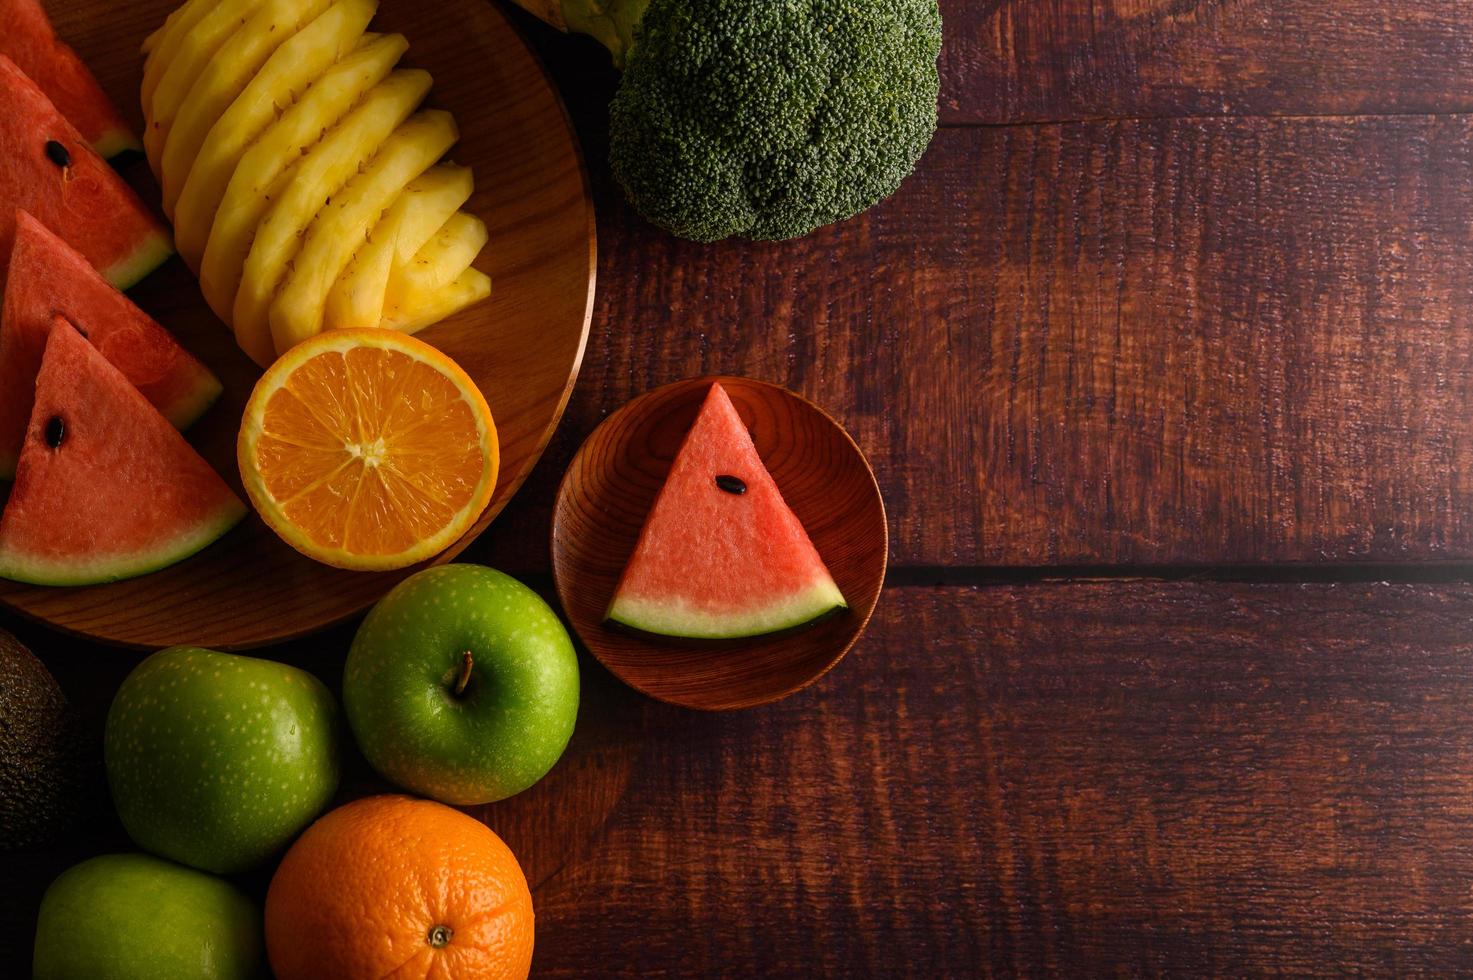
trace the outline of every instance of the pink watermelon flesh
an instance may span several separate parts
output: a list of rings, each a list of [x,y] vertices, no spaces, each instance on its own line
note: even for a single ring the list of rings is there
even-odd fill
[[[8,58],[0,55],[0,207],[7,216],[18,207],[27,211],[73,246],[113,285],[125,289],[159,266],[173,251],[169,235],[122,179],[88,145],[39,88]],[[0,255],[9,256],[9,237],[0,242]]]
[[[96,152],[105,159],[129,149],[140,150],[141,145],[85,64],[71,48],[56,37],[52,24],[38,0],[0,0],[0,54],[8,57],[35,82]]]
[[[136,576],[180,561],[216,540],[245,516],[245,506],[164,417],[113,366],[64,319],[57,316],[51,329],[36,386],[34,407],[15,482],[0,520],[0,577],[42,585],[88,585]]]
[[[23,210],[14,215],[14,239],[0,317],[0,481],[13,477],[31,414],[35,380],[55,314],[64,315],[176,428],[187,428],[211,405],[223,389],[214,375],[175,341],[171,335],[102,278],[81,255]]]
[[[652,635],[708,639],[750,637],[795,628],[846,606],[845,600],[797,517],[783,499],[724,388],[713,384],[645,523],[605,618]],[[729,492],[718,485],[717,477],[735,477],[746,485],[743,494]]]

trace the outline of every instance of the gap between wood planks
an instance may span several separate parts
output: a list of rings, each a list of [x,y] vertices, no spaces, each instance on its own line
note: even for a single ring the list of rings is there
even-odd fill
[[[1097,564],[1030,566],[960,566],[922,565],[890,566],[885,577],[884,589],[1050,585],[1101,582],[1180,582],[1278,584],[1331,584],[1446,585],[1473,584],[1473,562],[1420,562],[1278,563],[1270,565],[1195,565]],[[554,593],[553,577],[549,572],[509,568],[505,570],[546,596]]]
[[[1357,112],[1353,113],[1303,113],[1295,112],[1273,113],[1170,113],[1115,115],[1084,115],[1066,118],[1038,118],[1009,121],[939,121],[937,130],[1042,128],[1105,123],[1155,122],[1200,122],[1230,120],[1299,121],[1350,120],[1418,117],[1427,118],[1473,117],[1473,111],[1433,111],[1410,109],[1402,111]]]
[[[887,571],[884,588],[1008,586],[1079,583],[1093,581],[1225,582],[1279,584],[1383,583],[1388,584],[1473,584],[1473,562],[1427,562],[1407,563],[1369,562],[1355,563],[1244,565],[1169,565],[1125,564],[1022,566],[892,566]]]

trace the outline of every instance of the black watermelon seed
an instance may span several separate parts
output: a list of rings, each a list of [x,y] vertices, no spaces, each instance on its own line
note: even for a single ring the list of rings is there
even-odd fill
[[[736,495],[741,495],[745,493],[747,489],[746,483],[738,477],[731,475],[719,475],[715,477],[715,484],[723,491]]]
[[[65,425],[63,419],[59,416],[53,416],[47,422],[44,435],[48,446],[53,449],[59,449],[65,438]]]
[[[64,168],[70,166],[70,154],[66,147],[61,143],[55,140],[48,140],[45,145],[45,152],[48,158],[56,165]]]

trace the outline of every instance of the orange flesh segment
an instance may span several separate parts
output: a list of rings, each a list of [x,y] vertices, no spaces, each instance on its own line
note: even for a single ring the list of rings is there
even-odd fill
[[[320,353],[298,367],[268,401],[254,455],[263,486],[279,504],[282,514],[315,545],[367,556],[400,554],[449,525],[476,497],[485,465],[476,413],[450,377],[398,350],[363,347]]]

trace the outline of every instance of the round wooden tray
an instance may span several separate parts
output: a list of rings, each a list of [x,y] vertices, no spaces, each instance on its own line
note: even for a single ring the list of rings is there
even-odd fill
[[[888,555],[887,526],[882,498],[867,459],[839,423],[810,402],[778,386],[745,378],[707,377],[673,383],[639,397],[606,419],[581,447],[564,477],[555,506],[552,549],[556,587],[566,615],[590,651],[616,676],[639,691],[663,701],[705,710],[725,710],[755,706],[790,695],[818,679],[844,657],[866,627],[882,590]],[[787,502],[803,524],[849,604],[849,610],[806,629],[764,637],[717,643],[688,642],[644,636],[604,626],[604,615],[648,513],[712,382],[720,381],[752,434],[757,449]]]
[[[454,357],[482,389],[494,413],[501,441],[501,478],[491,504],[472,529],[436,561],[448,561],[484,530],[521,485],[546,444],[565,407],[581,362],[591,316],[595,270],[594,212],[579,148],[562,103],[542,68],[503,14],[487,0],[448,0],[430,4],[383,0],[372,30],[404,33],[411,43],[403,64],[429,69],[435,81],[428,103],[455,113],[462,139],[449,156],[474,169],[476,192],[467,207],[487,222],[491,240],[475,264],[493,278],[493,298],[423,332],[420,337]],[[415,569],[371,574],[330,569],[297,554],[253,517],[199,555],[177,566],[127,582],[88,588],[40,588],[0,582],[0,603],[62,630],[117,644],[151,647],[182,643],[234,648],[263,645],[312,632],[360,612]],[[239,493],[234,447],[243,406],[259,373],[204,303],[195,280],[176,257],[129,294],[214,370],[226,385],[224,397],[187,436]],[[58,33],[75,47],[138,130],[142,40],[177,5],[176,0],[113,3],[106,0],[47,0]],[[122,162],[121,169],[147,202],[158,202],[158,193],[141,157]]]

